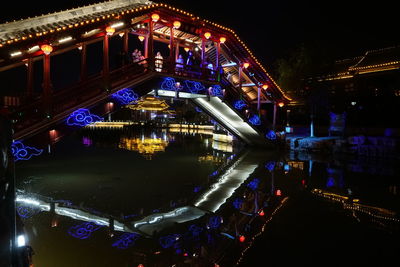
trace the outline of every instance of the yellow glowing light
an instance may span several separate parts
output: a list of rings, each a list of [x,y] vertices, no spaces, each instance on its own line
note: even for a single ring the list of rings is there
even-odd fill
[[[225,43],[226,39],[226,37],[220,37],[219,41],[220,39],[220,43]]]
[[[176,29],[180,28],[181,24],[181,22],[179,21],[174,21],[173,23],[173,27]]]
[[[160,16],[158,14],[154,13],[154,15],[153,13],[151,17],[153,22],[157,22],[160,18]]]
[[[206,32],[205,34],[204,32],[204,36],[207,40],[208,39],[211,37],[211,33],[210,32]]]
[[[145,38],[144,36],[139,35],[138,38],[141,42],[143,42]]]

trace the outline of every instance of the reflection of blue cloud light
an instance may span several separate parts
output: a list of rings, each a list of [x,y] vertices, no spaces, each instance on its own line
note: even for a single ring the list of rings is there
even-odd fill
[[[249,122],[253,125],[261,125],[261,121],[259,116],[257,115],[253,115],[253,116],[249,118]]]
[[[202,188],[201,186],[196,186],[195,188],[194,186],[193,192],[195,193],[199,192]]]
[[[277,137],[275,132],[273,130],[269,130],[266,135],[266,138],[270,140],[276,140]]]
[[[328,177],[326,186],[328,187],[332,187],[335,186],[336,182],[334,178],[330,177]]]
[[[209,220],[207,225],[208,225],[209,228],[214,229],[218,228],[221,224],[222,220],[222,217],[218,216],[212,216]]]
[[[270,161],[265,164],[265,168],[270,171],[273,171],[275,167],[275,163],[276,165],[275,161]]]
[[[38,213],[42,210],[38,209],[37,209],[29,207],[24,206],[20,206],[16,208],[17,212],[20,217],[25,219],[29,218]]]
[[[125,89],[120,90],[113,94],[112,95],[113,98],[115,98],[121,102],[121,104],[125,104],[124,105],[137,101],[139,97],[133,90],[129,88],[125,88]]]
[[[120,249],[126,249],[134,245],[136,240],[140,237],[140,235],[136,233],[125,233],[119,237],[118,240],[113,243],[112,246],[117,248]]]
[[[86,222],[88,223],[83,223],[72,227],[68,229],[68,234],[75,238],[82,239],[86,239],[90,237],[92,232],[93,232],[101,228],[103,226],[99,225],[98,225],[92,222]]]
[[[168,248],[173,246],[177,241],[180,237],[180,235],[178,234],[173,234],[165,236],[159,238],[159,242],[162,247],[164,248]]]
[[[200,233],[204,230],[203,228],[196,225],[191,225],[189,228],[190,233],[191,231],[192,236],[196,237],[200,235]]]
[[[96,115],[89,113],[91,112],[87,109],[82,108],[75,111],[69,115],[66,121],[67,125],[72,126],[82,126],[82,127],[94,122],[99,121],[103,121],[103,118],[100,117]]]
[[[38,156],[42,154],[43,150],[44,149],[38,149],[33,147],[27,146],[26,146],[20,141],[14,141],[11,146],[11,150],[14,158],[14,161],[23,160],[28,160],[33,156]]]
[[[237,209],[241,209],[242,205],[244,201],[244,200],[240,198],[236,198],[233,202],[233,206]]]
[[[247,187],[251,189],[252,190],[256,190],[258,188],[260,181],[260,180],[256,178],[254,179],[250,182],[247,184]]]
[[[242,100],[238,100],[234,102],[234,105],[235,109],[240,110],[241,110],[247,106],[247,104]]]

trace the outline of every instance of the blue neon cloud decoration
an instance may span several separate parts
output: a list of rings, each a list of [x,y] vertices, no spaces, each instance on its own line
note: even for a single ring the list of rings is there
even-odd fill
[[[200,82],[195,81],[185,80],[184,83],[185,87],[192,93],[198,93],[205,90],[205,86]]]
[[[210,90],[210,94],[213,96],[223,96],[223,90],[220,85],[215,85],[211,86]]]
[[[14,159],[15,162],[21,160],[28,160],[33,156],[38,156],[42,154],[43,153],[43,149],[37,149],[37,148],[24,145],[21,141],[14,141],[11,146],[11,151],[13,155]]]
[[[234,102],[234,105],[235,109],[240,110],[241,110],[247,106],[247,104],[242,100],[238,100]]]
[[[120,103],[125,105],[134,102],[136,102],[139,98],[138,94],[133,91],[133,90],[129,88],[124,88],[126,89],[122,89],[113,94],[112,95],[113,98],[117,99]]]
[[[260,125],[261,123],[260,117],[257,115],[253,115],[253,116],[249,118],[249,122],[253,125]]]
[[[256,178],[254,179],[250,182],[247,185],[247,187],[254,191],[255,190],[258,188],[260,181],[260,180]]]
[[[275,163],[276,165],[275,161],[270,161],[265,164],[265,168],[270,171],[273,171],[275,168]]]
[[[269,130],[266,135],[266,138],[270,140],[276,140],[277,137],[275,132],[273,130]]]
[[[70,126],[82,126],[82,127],[94,122],[99,121],[103,121],[104,119],[99,116],[89,113],[91,112],[87,109],[82,108],[75,111],[69,115],[66,121],[66,124]]]

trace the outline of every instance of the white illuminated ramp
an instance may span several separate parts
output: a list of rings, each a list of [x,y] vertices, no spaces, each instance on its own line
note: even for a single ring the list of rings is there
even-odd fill
[[[267,140],[246,122],[230,107],[226,104],[218,97],[210,97],[210,101],[206,98],[192,98],[192,101],[222,125],[229,131],[237,136],[241,139],[248,144],[253,145],[267,145]]]

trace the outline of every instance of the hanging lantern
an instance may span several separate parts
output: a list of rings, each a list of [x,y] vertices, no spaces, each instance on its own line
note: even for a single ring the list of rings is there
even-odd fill
[[[143,42],[145,38],[144,36],[139,35],[138,38],[141,42]]]
[[[153,22],[157,22],[160,18],[160,16],[158,14],[154,13],[154,15],[153,13],[151,17]]]
[[[188,47],[185,47],[184,49],[187,53],[190,49]]]
[[[176,29],[180,28],[181,24],[181,22],[179,21],[174,21],[173,23],[173,27]]]
[[[282,102],[280,102],[279,101],[278,106],[282,108],[284,105],[284,103]]]
[[[220,39],[220,43],[225,43],[226,39],[226,37],[220,37],[219,41]]]
[[[263,86],[262,84],[262,89],[266,90],[270,87],[266,84],[264,84]]]
[[[204,32],[204,36],[207,40],[208,39],[211,37],[211,33],[210,32],[206,32],[205,34]]]
[[[247,69],[248,68],[250,64],[246,62],[244,64],[243,62],[243,67]]]
[[[115,28],[108,26],[106,29],[106,34],[110,36],[114,34],[115,30]]]
[[[45,44],[40,47],[41,49],[44,53],[44,54],[48,55],[53,51],[53,47],[47,44]]]

